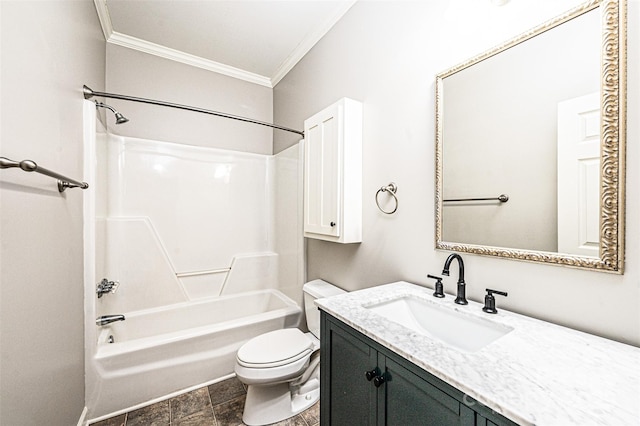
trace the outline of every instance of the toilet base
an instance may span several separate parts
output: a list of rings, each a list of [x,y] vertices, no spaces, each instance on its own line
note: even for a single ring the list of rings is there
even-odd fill
[[[242,419],[244,423],[250,426],[256,426],[276,423],[294,416],[310,407],[318,401],[320,396],[320,385],[318,377],[313,377],[300,386],[293,386],[288,382],[265,386],[255,385],[248,385],[246,400]]]

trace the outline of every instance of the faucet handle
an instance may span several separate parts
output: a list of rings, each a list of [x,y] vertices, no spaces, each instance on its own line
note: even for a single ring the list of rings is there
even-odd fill
[[[442,277],[440,277],[428,274],[427,277],[436,280],[435,286],[435,290],[433,294],[434,297],[440,298],[444,298],[445,296],[443,292],[443,288]]]
[[[496,294],[507,297],[509,295],[505,292],[491,289],[486,289],[487,294],[484,300],[484,306],[482,309],[483,311],[488,313],[495,314],[498,312],[495,306],[495,298],[492,294]]]

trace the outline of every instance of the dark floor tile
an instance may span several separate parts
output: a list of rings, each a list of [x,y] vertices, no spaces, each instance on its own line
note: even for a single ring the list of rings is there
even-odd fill
[[[90,426],[215,426],[245,426],[242,419],[246,395],[245,387],[239,380],[233,378],[209,386],[201,388],[149,406],[95,423]],[[313,406],[296,416],[274,424],[271,426],[317,426],[319,422],[319,401]]]
[[[207,387],[203,387],[190,392],[185,393],[170,399],[169,401],[172,423],[177,420],[188,416],[192,414],[208,410],[211,412],[212,408]]]
[[[126,422],[126,426],[166,426],[170,425],[170,414],[168,401],[163,401],[128,413]]]
[[[314,426],[319,424],[320,418],[320,405],[319,400],[311,407],[304,411],[300,414],[304,419],[309,426]]]
[[[212,408],[211,407],[199,412],[193,413],[185,417],[177,419],[172,419],[171,426],[217,426],[218,424],[213,414]]]
[[[122,415],[117,416],[106,419],[96,423],[92,423],[91,426],[124,426],[125,424],[126,418],[126,414],[122,414]]]
[[[234,377],[208,386],[210,396],[213,406],[229,401],[241,395],[247,394],[242,382]]]
[[[308,426],[306,422],[301,415],[296,415],[296,416],[286,419],[280,422],[274,423],[273,422],[272,426]]]
[[[234,426],[245,425],[242,421],[242,416],[244,408],[245,398],[245,394],[236,398],[213,407],[215,417],[219,425]]]

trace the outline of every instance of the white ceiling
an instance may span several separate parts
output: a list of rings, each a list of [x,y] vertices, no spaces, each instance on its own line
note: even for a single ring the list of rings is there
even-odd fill
[[[350,8],[357,0],[94,0],[107,42],[139,50],[269,87],[274,87]]]

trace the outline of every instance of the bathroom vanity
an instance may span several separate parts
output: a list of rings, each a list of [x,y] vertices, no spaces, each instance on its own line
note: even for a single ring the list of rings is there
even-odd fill
[[[466,307],[454,304],[452,295],[439,299],[432,297],[432,290],[405,282],[397,282],[315,301],[322,311],[321,358],[321,423],[325,425],[357,424],[510,425],[581,425],[598,424],[637,425],[640,421],[640,349],[630,346],[502,310],[494,315],[483,313],[481,304],[470,301]]]
[[[352,424],[365,425],[420,425],[516,425],[514,423],[478,403],[459,390],[451,386],[327,314],[323,313],[322,325],[324,330],[321,341],[328,341],[322,356],[322,382],[328,384],[320,388],[323,395],[321,406],[323,424],[342,425]]]

